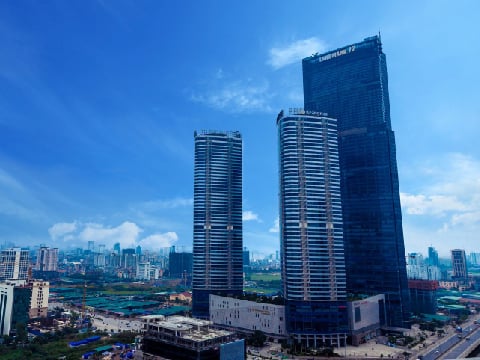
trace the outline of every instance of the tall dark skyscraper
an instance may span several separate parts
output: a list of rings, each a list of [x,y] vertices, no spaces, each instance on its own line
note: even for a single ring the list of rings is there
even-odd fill
[[[194,218],[192,312],[194,316],[204,318],[209,317],[209,295],[233,296],[243,294],[242,237],[242,140],[239,132],[226,132],[208,131],[194,134],[195,142],[194,195]]]
[[[386,58],[383,52],[380,37],[375,35],[361,42],[319,55],[314,55],[303,60],[303,73],[305,109],[324,112],[338,120],[338,140],[341,176],[341,188],[344,230],[344,242],[347,280],[347,291],[356,294],[385,294],[387,319],[387,326],[404,326],[409,314],[409,300],[404,247],[394,133],[391,127]]]
[[[345,266],[343,247],[343,232],[336,120],[326,117],[321,114],[295,109],[292,114],[285,116],[282,111],[277,119],[279,145],[280,209],[279,219],[281,250],[283,292],[286,302],[286,323],[288,333],[308,347],[317,347],[324,343],[336,346],[342,344],[348,331],[347,316]]]
[[[453,278],[463,283],[464,284],[468,283],[468,274],[466,257],[465,250],[461,249],[455,249],[451,251],[451,257],[453,272]]]

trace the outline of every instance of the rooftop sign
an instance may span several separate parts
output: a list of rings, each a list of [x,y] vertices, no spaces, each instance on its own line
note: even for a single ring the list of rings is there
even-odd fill
[[[318,62],[321,62],[345,55],[355,51],[356,47],[355,45],[351,45],[346,47],[345,48],[334,51],[318,57]]]

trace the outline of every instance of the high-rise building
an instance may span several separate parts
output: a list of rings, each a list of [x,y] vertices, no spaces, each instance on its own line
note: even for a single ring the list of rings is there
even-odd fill
[[[282,110],[277,119],[279,145],[280,211],[279,215],[283,292],[286,303],[286,327],[288,333],[308,347],[316,347],[324,343],[337,346],[345,342],[345,335],[348,331],[348,324],[345,263],[343,245],[343,230],[339,163],[337,141],[337,127],[336,120],[315,112],[296,109],[292,114],[285,116]]]
[[[29,250],[18,248],[12,248],[8,249],[5,249],[0,252],[0,280],[16,280],[27,279],[28,275],[29,261]]]
[[[34,318],[47,317],[48,313],[49,287],[49,282],[41,280],[33,280],[29,285],[31,288],[31,300],[29,314],[29,318]]]
[[[453,278],[464,283],[468,282],[468,274],[466,257],[465,250],[459,249],[451,250],[451,256],[453,272]]]
[[[0,283],[0,335],[15,335],[17,324],[22,324],[26,327],[29,317],[29,311],[31,303],[32,288],[26,285],[26,280],[15,280],[13,281],[8,281]]]
[[[193,256],[191,252],[170,252],[169,257],[169,273],[171,278],[184,278],[185,276],[190,278],[192,274],[192,270]]]
[[[209,295],[231,296],[243,294],[242,241],[242,139],[239,132],[204,131],[194,134],[195,144],[194,191],[193,268],[192,301],[192,312],[194,316],[205,318],[209,317]]]
[[[36,261],[35,270],[40,271],[58,271],[58,248],[50,248],[42,246],[37,252],[37,257]]]
[[[379,36],[373,36],[361,42],[321,54],[316,54],[303,60],[304,106],[306,110],[321,111],[337,119],[343,217],[343,229],[347,282],[347,292],[354,294],[374,295],[384,293],[386,302],[387,326],[403,326],[409,315],[409,296],[405,264],[405,256],[394,133],[391,127],[386,59]]]
[[[114,244],[113,248],[113,252],[117,254],[118,255],[122,254],[120,252],[121,246],[120,248],[120,243],[118,242]]]
[[[436,266],[440,265],[439,264],[438,253],[436,249],[434,247],[430,246],[429,248],[428,246],[428,261],[429,265]]]

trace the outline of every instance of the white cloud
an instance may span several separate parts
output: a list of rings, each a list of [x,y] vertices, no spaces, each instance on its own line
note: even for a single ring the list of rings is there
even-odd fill
[[[269,50],[269,60],[266,62],[276,70],[292,63],[299,62],[304,58],[318,52],[324,52],[327,48],[325,42],[315,37],[302,40],[298,40],[284,47],[275,47]]]
[[[115,243],[119,242],[122,248],[133,247],[140,245],[145,249],[158,249],[162,247],[169,247],[175,243],[178,239],[177,232],[171,231],[160,233],[154,233],[140,239],[140,234],[145,231],[134,222],[126,221],[117,226],[107,226],[103,224],[95,223],[83,223],[77,221],[70,223],[56,223],[48,230],[53,241],[61,240],[65,243],[70,243],[76,246],[80,243],[86,243],[89,241],[94,241],[96,246],[101,244],[106,246],[107,249],[111,249]]]
[[[432,245],[442,250],[443,255],[447,255],[450,249],[456,247],[464,248],[467,252],[477,250],[478,236],[480,232],[480,160],[464,154],[455,153],[441,155],[434,161],[411,170],[415,175],[415,183],[425,185],[415,194],[405,192],[401,193],[401,201],[404,214],[403,221],[405,232],[406,251],[426,251],[427,246]],[[419,249],[420,245],[424,249]]]
[[[212,108],[234,113],[239,112],[249,112],[253,111],[270,112],[273,110],[268,103],[273,94],[270,91],[268,81],[261,84],[253,84],[249,81],[236,81],[224,84],[218,88],[207,91],[201,94],[194,94],[190,96],[192,101],[204,104]]]
[[[403,206],[408,214],[417,215],[443,215],[447,212],[454,211],[465,211],[468,207],[467,205],[458,200],[456,196],[448,195],[422,195],[424,194],[415,195],[404,193],[400,193],[402,208]]]
[[[273,227],[269,229],[269,232],[274,233],[279,233],[279,219],[277,216],[277,219],[275,219]]]
[[[102,224],[90,223],[86,224],[84,228],[78,236],[80,240],[87,242],[88,241],[93,241],[108,245],[112,245],[118,241],[122,247],[131,246],[135,244],[139,235],[143,230],[134,223],[127,221],[116,227],[106,227]]]
[[[142,239],[137,243],[144,248],[157,249],[165,247],[169,247],[173,245],[178,239],[178,235],[174,232],[168,232],[161,234],[153,234]]]
[[[242,220],[245,221],[252,221],[254,220],[260,222],[260,220],[257,214],[249,210],[245,211],[243,211],[242,216]]]
[[[77,223],[75,222],[71,222],[73,223],[57,223],[48,229],[48,231],[52,239],[55,240],[64,237],[68,234],[75,232],[77,228]]]

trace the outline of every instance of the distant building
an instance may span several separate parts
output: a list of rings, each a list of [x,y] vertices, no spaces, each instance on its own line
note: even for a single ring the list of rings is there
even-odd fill
[[[423,255],[419,253],[409,253],[407,256],[407,265],[418,265],[416,266],[424,265],[424,262]]]
[[[243,291],[242,240],[243,234],[242,211],[242,138],[239,132],[204,131],[194,133],[195,147],[194,176],[193,272],[192,287],[193,295],[192,314],[197,317],[209,318],[209,294],[215,294],[225,296],[241,295]]]
[[[210,327],[212,323],[210,321],[184,317],[180,316],[173,316],[166,318],[162,316],[144,316],[142,319],[144,323],[144,328],[143,345],[142,349],[144,354],[149,355],[160,356],[168,359],[183,360],[245,360],[245,345],[244,340],[237,339],[235,333],[224,330],[214,329]]]
[[[138,258],[135,252],[135,248],[128,248],[122,250],[122,254],[120,262],[120,266],[125,269],[136,269],[137,261]]]
[[[192,295],[190,292],[186,291],[185,292],[170,294],[169,296],[169,300],[171,301],[178,302],[176,301],[185,302],[191,304],[192,300]]]
[[[435,314],[437,310],[437,290],[439,287],[439,282],[430,280],[409,280],[408,283],[410,293],[411,303],[411,308],[413,313],[418,314]]]
[[[101,253],[97,253],[93,254],[93,264],[95,267],[99,267],[102,268],[106,266],[106,258],[105,254]]]
[[[437,251],[434,247],[430,246],[429,248],[428,246],[428,264],[432,266],[438,266],[439,264],[438,252]]]
[[[250,254],[249,250],[245,247],[244,246],[242,254],[243,262],[243,266],[246,267],[250,266]]]
[[[136,279],[150,281],[151,277],[151,264],[152,263],[148,262],[137,263],[136,278]]]
[[[49,290],[49,282],[43,281],[38,281],[34,280],[29,285],[31,288],[31,300],[29,314],[29,318],[42,318],[47,317],[48,310]]]
[[[476,265],[480,265],[480,253],[475,253],[473,252],[469,254],[469,260],[470,264],[476,266]]]
[[[29,264],[29,250],[18,248],[11,248],[9,249],[1,250],[0,255],[0,280],[18,280],[27,279],[28,275]]]
[[[466,258],[465,251],[460,249],[451,250],[451,258],[452,262],[453,274],[452,278],[461,282],[466,283],[468,282],[468,274]]]
[[[120,255],[120,250],[121,250],[120,246],[120,242],[119,244],[118,242],[114,244],[113,248],[113,252],[117,254],[118,255]]]
[[[35,267],[34,269],[38,271],[58,271],[58,248],[41,247],[37,252],[37,257]]]
[[[89,250],[91,254],[92,253],[94,252],[95,241],[88,241],[88,252]]]
[[[169,273],[171,278],[183,278],[187,275],[187,278],[191,278],[192,274],[193,264],[193,254],[188,252],[169,252]]]

